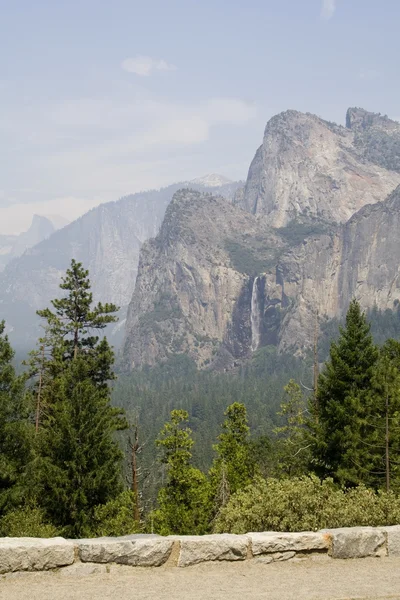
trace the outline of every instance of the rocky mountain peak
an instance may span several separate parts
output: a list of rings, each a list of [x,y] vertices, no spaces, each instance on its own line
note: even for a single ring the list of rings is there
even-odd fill
[[[223,186],[229,184],[233,183],[231,180],[224,176],[219,174],[211,173],[213,174],[208,174],[204,176],[193,179],[189,183],[211,188],[215,188]]]
[[[273,117],[266,126],[262,145],[257,151],[250,167],[244,193],[236,196],[236,203],[244,209],[254,214],[267,216],[270,226],[283,227],[292,221],[303,220],[321,220],[333,223],[343,223],[365,204],[372,204],[385,198],[400,182],[399,175],[393,171],[400,171],[400,136],[394,134],[389,137],[382,125],[378,132],[369,128],[367,135],[360,135],[358,130],[349,129],[326,121],[312,114],[289,110]],[[349,112],[349,122],[354,124],[363,118],[368,119],[363,111],[364,118],[357,112]],[[388,119],[388,126],[393,129],[392,122]],[[386,124],[387,119],[377,116]]]
[[[355,107],[351,107],[347,110],[346,119],[346,127],[354,131],[358,132],[373,128],[383,130],[389,133],[392,132],[400,132],[400,124],[386,116],[379,113],[375,113],[367,111],[364,109]]]

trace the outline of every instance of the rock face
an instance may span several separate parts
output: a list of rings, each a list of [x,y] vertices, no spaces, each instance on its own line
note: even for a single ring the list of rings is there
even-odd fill
[[[203,194],[189,190],[183,190],[176,193],[167,211],[159,235],[145,244],[142,249],[135,291],[128,311],[124,355],[128,368],[154,363],[172,353],[189,353],[201,367],[208,364],[215,358],[222,340],[232,355],[246,356],[251,339],[250,309],[251,291],[251,280],[245,271],[246,265],[235,264],[235,256],[240,263],[240,251],[244,248],[250,269],[256,260],[274,261],[275,251],[284,244],[277,235],[252,215],[233,206],[223,198]],[[256,259],[250,251],[253,241],[261,246]],[[263,240],[266,236],[273,249],[263,246]],[[249,240],[249,250],[245,245]]]
[[[321,318],[343,317],[351,299],[355,296],[364,307],[394,308],[400,300],[400,246],[397,241],[400,224],[400,186],[383,202],[364,207],[346,223],[321,230],[317,228],[300,229],[301,235],[294,231],[270,229],[265,221],[228,204],[224,199],[183,191],[175,194],[158,237],[143,246],[136,286],[128,314],[124,352],[127,368],[156,363],[172,353],[186,353],[194,359],[199,367],[229,368],[238,360],[248,357],[260,346],[277,345],[279,349],[301,353],[312,344],[316,309]]]
[[[308,239],[305,243],[290,251],[283,257],[280,267],[282,271],[282,280],[285,292],[291,299],[291,309],[287,313],[282,324],[279,343],[281,349],[305,348],[312,338],[313,318],[317,309],[321,317],[344,317],[352,297],[358,299],[364,308],[376,306],[381,309],[394,309],[400,299],[400,247],[398,243],[398,232],[400,224],[400,186],[383,202],[363,208],[346,223],[331,233]],[[275,295],[284,289],[277,280],[274,287]]]
[[[251,165],[245,189],[237,191],[232,206],[220,198],[183,191],[177,193],[167,211],[159,236],[143,245],[135,291],[129,308],[124,346],[125,363],[128,369],[148,364],[152,365],[174,353],[185,353],[192,357],[199,367],[229,368],[249,356],[261,346],[276,345],[280,350],[303,354],[312,343],[316,312],[323,319],[344,316],[351,298],[356,297],[363,307],[394,308],[400,301],[400,246],[398,242],[400,218],[400,177],[396,165],[400,155],[400,125],[386,118],[358,109],[348,109],[346,129],[314,117],[291,111],[273,118],[267,126],[263,144]],[[380,146],[380,140],[387,138],[391,141]]]
[[[256,215],[267,215],[270,226],[283,227],[293,220],[313,217],[326,221],[345,222],[363,206],[383,200],[400,182],[400,125],[386,118],[358,109],[349,109],[346,128],[325,121],[313,115],[290,111],[278,115],[270,120],[265,129],[263,143],[257,151],[249,171],[243,197],[236,200],[240,207]],[[382,149],[382,140],[387,142]]]
[[[60,295],[59,282],[73,258],[82,262],[89,271],[95,300],[112,302],[121,307],[120,318],[123,322],[134,289],[140,248],[144,241],[157,234],[166,209],[174,194],[183,184],[175,184],[160,190],[136,194],[97,207],[25,252],[23,256],[12,261],[0,275],[0,320],[5,319],[10,338],[14,346],[25,350],[31,348],[38,336],[39,330],[35,310],[48,306],[50,300]],[[217,188],[230,199],[241,184],[229,182]],[[114,345],[118,343],[118,337],[122,335],[124,322],[110,331]],[[203,184],[192,184],[199,189],[205,189]]]

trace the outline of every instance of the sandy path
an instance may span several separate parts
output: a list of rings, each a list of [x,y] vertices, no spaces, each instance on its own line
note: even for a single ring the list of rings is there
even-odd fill
[[[315,600],[367,598],[377,600],[390,598],[400,600],[400,559],[386,558],[385,559],[335,560],[290,562],[265,565],[253,562],[208,564],[182,569],[177,567],[149,569],[122,567],[113,567],[110,573],[95,574],[83,576],[57,573],[32,573],[13,575],[0,579],[0,600],[7,600],[245,600]]]

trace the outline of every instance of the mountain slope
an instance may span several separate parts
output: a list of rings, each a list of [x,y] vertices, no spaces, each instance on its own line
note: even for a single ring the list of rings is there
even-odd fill
[[[280,350],[301,354],[312,345],[316,313],[320,320],[344,316],[351,298],[356,297],[364,307],[394,308],[400,300],[400,246],[397,241],[400,224],[400,185],[385,201],[364,207],[345,224],[326,228],[304,227],[295,234],[292,230],[269,228],[266,220],[229,205],[224,199],[196,194],[188,190],[178,192],[168,210],[159,235],[143,246],[134,296],[129,308],[124,348],[125,366],[130,369],[148,364],[153,365],[175,353],[185,353],[192,357],[201,369],[210,364],[219,369],[229,368],[265,345],[277,345]]]
[[[154,364],[171,353],[182,352],[188,353],[202,367],[215,357],[221,341],[225,340],[227,348],[234,344],[236,355],[247,355],[247,339],[250,334],[248,315],[242,319],[243,323],[237,325],[239,336],[228,330],[235,318],[236,304],[242,293],[244,306],[248,297],[248,276],[235,263],[231,256],[236,244],[243,240],[263,240],[268,230],[268,238],[275,248],[283,244],[278,238],[253,216],[227,202],[224,198],[203,194],[190,190],[179,190],[167,210],[159,235],[143,245],[135,291],[128,312],[124,353],[124,359],[128,368],[145,364]],[[274,260],[274,250],[265,247],[263,257],[265,263]]]
[[[1,272],[12,259],[20,256],[29,248],[39,243],[51,235],[57,228],[53,223],[51,219],[43,216],[34,215],[30,226],[28,230],[18,235],[0,235],[0,270]]]
[[[52,235],[41,243],[26,251],[24,255],[12,261],[0,275],[0,319],[5,319],[12,343],[20,349],[29,348],[35,341],[39,331],[35,311],[48,305],[51,299],[59,296],[60,278],[69,265],[72,258],[82,262],[89,270],[95,299],[114,302],[121,307],[120,317],[124,319],[126,308],[131,298],[134,287],[141,244],[147,239],[157,234],[167,206],[175,192],[183,184],[174,184],[166,188],[131,195],[114,202],[101,205]],[[240,184],[230,183],[218,189],[231,197]],[[114,344],[122,333],[120,324],[115,330]],[[206,189],[201,184],[198,189]]]

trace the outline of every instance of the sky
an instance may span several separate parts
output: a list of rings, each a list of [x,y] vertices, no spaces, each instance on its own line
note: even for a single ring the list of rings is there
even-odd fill
[[[269,117],[289,108],[316,114],[326,119],[344,124],[346,108],[354,105],[400,119],[399,35],[400,3],[396,0],[148,0],[0,0],[0,158],[0,233],[17,233],[27,228],[33,214],[55,214],[72,220],[98,204],[129,194],[212,173],[219,173],[235,180],[245,178]]]

